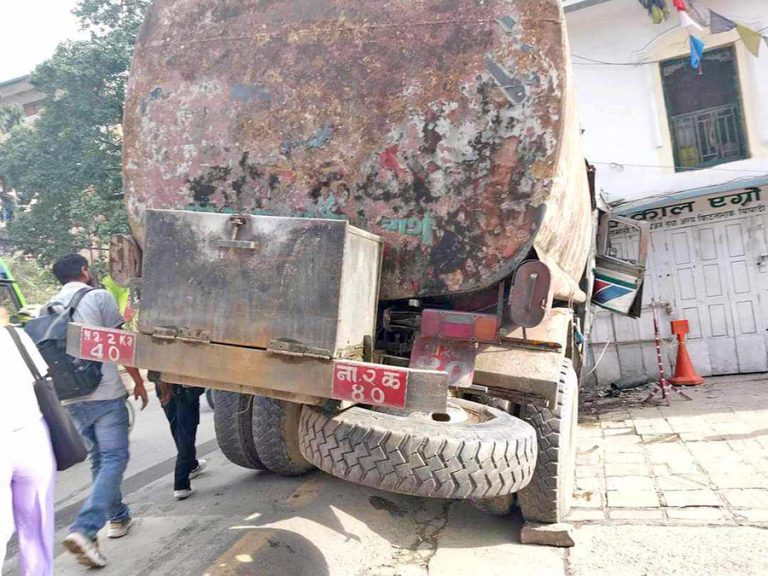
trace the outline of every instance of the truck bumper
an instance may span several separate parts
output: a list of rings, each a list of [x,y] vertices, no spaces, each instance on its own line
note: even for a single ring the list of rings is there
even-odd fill
[[[569,355],[569,337],[572,331],[573,313],[570,309],[560,308],[551,310],[541,324],[524,332],[520,329],[502,338],[499,344],[480,345],[475,362],[474,381],[476,385],[487,387],[492,395],[508,399],[517,404],[531,404],[541,407],[552,408],[557,405],[560,374],[564,359]]]
[[[126,365],[160,372],[165,380],[174,383],[199,386],[278,398],[302,403],[320,405],[333,398],[334,361],[311,357],[294,356],[258,349],[191,341],[158,339],[146,334],[111,331],[131,335],[135,341],[132,360],[120,362]],[[408,372],[408,379],[404,413],[445,413],[447,403],[448,374],[438,371],[397,368]],[[67,353],[76,357],[84,357],[81,352],[81,335],[83,328],[92,328],[78,323],[69,323],[67,337]],[[382,367],[374,364],[366,364],[371,367]]]

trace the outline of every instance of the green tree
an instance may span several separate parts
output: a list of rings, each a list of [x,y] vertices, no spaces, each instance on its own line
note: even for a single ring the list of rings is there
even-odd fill
[[[87,40],[65,42],[59,45],[51,59],[38,66],[32,74],[31,83],[46,95],[40,118],[32,125],[16,125],[0,145],[0,171],[9,187],[16,189],[23,204],[30,204],[30,209],[21,213],[8,227],[9,236],[24,249],[48,261],[73,250],[105,245],[112,233],[128,231],[127,218],[122,197],[121,157],[122,137],[121,124],[126,83],[136,37],[149,0],[80,0],[74,12],[89,35]]]
[[[9,132],[16,126],[22,122],[24,115],[23,108],[18,105],[8,105],[4,106],[0,106],[0,138],[4,134]]]

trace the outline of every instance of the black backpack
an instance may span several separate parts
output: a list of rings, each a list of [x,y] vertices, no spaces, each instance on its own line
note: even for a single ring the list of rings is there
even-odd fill
[[[102,364],[99,362],[75,358],[66,353],[67,325],[72,319],[77,306],[85,295],[94,288],[83,288],[74,295],[67,306],[57,312],[52,305],[47,307],[47,313],[27,322],[25,330],[36,345],[49,368],[48,375],[53,381],[57,394],[62,401],[90,395],[99,385],[102,375]]]

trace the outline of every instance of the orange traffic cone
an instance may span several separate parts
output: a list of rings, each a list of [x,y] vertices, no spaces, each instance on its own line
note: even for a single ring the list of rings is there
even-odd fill
[[[696,372],[688,353],[685,341],[685,337],[689,330],[689,325],[687,320],[676,320],[671,322],[672,333],[676,335],[678,340],[678,346],[676,363],[674,376],[670,379],[670,383],[674,385],[699,385],[704,383],[704,379]]]

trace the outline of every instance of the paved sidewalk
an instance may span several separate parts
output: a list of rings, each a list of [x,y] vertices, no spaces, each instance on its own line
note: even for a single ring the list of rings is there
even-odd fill
[[[685,388],[693,402],[672,396],[671,406],[642,404],[647,391],[626,393],[619,399],[600,399],[582,404],[577,449],[576,485],[570,522],[582,522],[749,525],[768,526],[768,379],[763,375],[709,378],[703,386]]]

